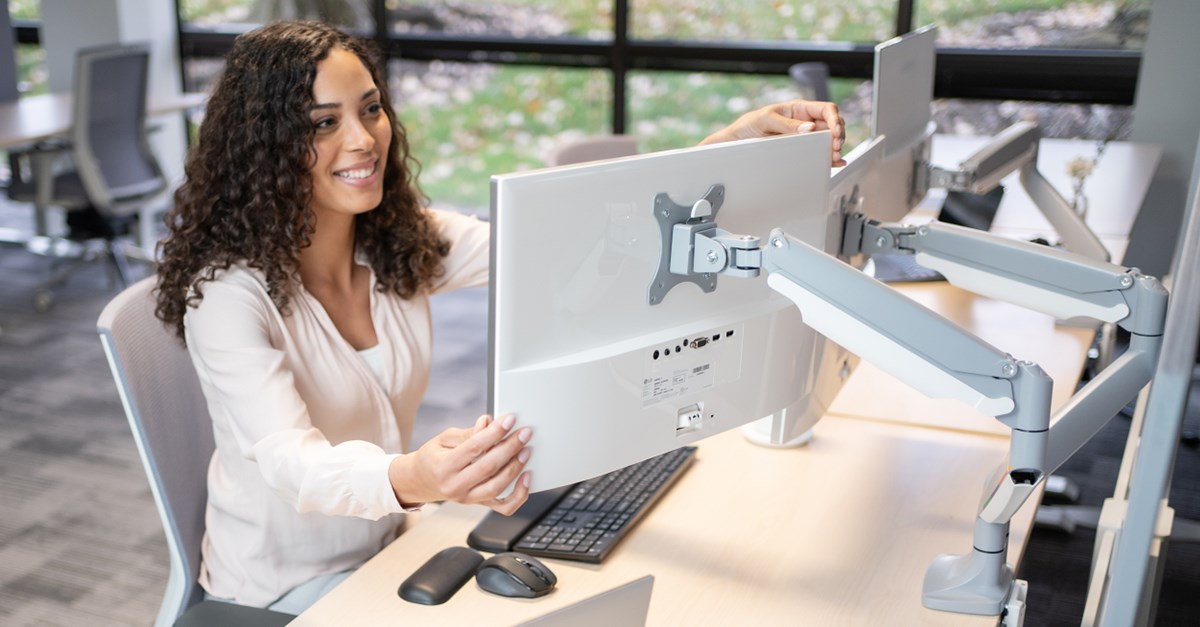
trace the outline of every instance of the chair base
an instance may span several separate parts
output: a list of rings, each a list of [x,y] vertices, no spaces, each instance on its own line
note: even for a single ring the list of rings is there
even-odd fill
[[[74,273],[95,262],[103,261],[107,263],[109,286],[124,289],[137,280],[129,263],[130,259],[152,262],[141,249],[115,239],[101,239],[78,241],[70,239],[35,236],[27,239],[23,246],[31,253],[52,258],[54,263],[49,276],[35,287],[34,306],[39,313],[46,313],[54,304],[54,290],[63,285]]]

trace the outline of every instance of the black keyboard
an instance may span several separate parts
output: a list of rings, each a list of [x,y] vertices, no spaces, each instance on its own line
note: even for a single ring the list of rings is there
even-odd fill
[[[489,513],[468,536],[468,545],[479,550],[493,552],[516,551],[535,556],[599,563],[603,560],[690,465],[695,457],[696,447],[683,447],[580,483],[532,494],[526,503],[511,516]]]

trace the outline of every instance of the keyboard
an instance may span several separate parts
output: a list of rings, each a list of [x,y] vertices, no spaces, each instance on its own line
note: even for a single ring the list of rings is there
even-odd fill
[[[596,563],[601,563],[620,542],[694,461],[696,447],[682,447],[592,479],[564,487],[532,494],[524,505],[511,516],[489,513],[468,536],[468,545],[479,550],[493,552],[516,551],[536,556]]]

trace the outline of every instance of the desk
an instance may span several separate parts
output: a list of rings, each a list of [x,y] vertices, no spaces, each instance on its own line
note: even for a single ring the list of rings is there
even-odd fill
[[[291,624],[302,627],[337,625],[501,625],[521,623],[648,573],[656,576],[647,625],[946,625],[995,625],[995,617],[972,617],[929,610],[921,606],[921,582],[925,568],[939,552],[968,552],[980,490],[987,473],[1005,458],[1005,439],[830,416],[817,425],[814,441],[801,449],[764,449],[746,442],[736,429],[700,442],[696,463],[601,566],[546,560],[560,580],[556,592],[537,600],[511,600],[486,594],[471,581],[444,605],[429,607],[406,603],[396,595],[400,582],[441,548],[464,544],[467,533],[486,511],[480,507],[447,504],[417,524]],[[1026,542],[1034,507],[1026,505],[1014,521],[1010,545],[1017,555]]]
[[[7,150],[66,135],[70,132],[73,118],[71,93],[54,93],[23,97],[14,102],[0,103],[0,150]],[[147,104],[148,116],[165,115],[203,106],[207,98],[205,93],[186,92],[151,97]],[[36,225],[34,236],[49,235],[45,213],[50,209],[52,190],[50,186],[39,184],[34,204]],[[33,178],[37,181],[50,181],[53,161],[57,156],[35,153],[32,157]],[[153,220],[146,209],[141,217],[139,244],[147,241]],[[18,234],[2,233],[0,239],[27,244],[30,237]]]
[[[995,617],[974,617],[928,610],[920,604],[923,572],[937,554],[968,552],[984,478],[1007,456],[1007,431],[990,419],[950,401],[931,401],[898,383],[881,382],[882,372],[860,366],[828,416],[816,426],[814,440],[804,448],[781,450],[760,448],[745,441],[736,429],[699,442],[698,462],[600,567],[549,560],[560,580],[558,591],[540,600],[516,601],[492,597],[470,583],[447,604],[431,608],[407,603],[395,596],[398,584],[440,548],[464,544],[467,533],[486,511],[482,508],[448,504],[423,519],[293,623],[299,625],[448,624],[510,624],[536,617],[646,574],[655,576],[649,625],[993,625]],[[1018,344],[1013,351],[1038,360],[1055,378],[1054,404],[1060,407],[1077,383],[1091,332],[1055,326],[1050,318],[974,296],[946,284],[907,286],[903,290],[998,344]],[[1026,543],[1037,501],[1036,495],[1013,519],[1009,562],[1017,561]],[[880,393],[888,384],[901,388]]]
[[[0,104],[0,149],[4,150],[67,134],[71,130],[73,96],[67,92],[24,97],[12,102]],[[154,116],[177,112],[203,106],[208,94],[188,92],[164,96],[151,97],[147,105],[148,116]]]

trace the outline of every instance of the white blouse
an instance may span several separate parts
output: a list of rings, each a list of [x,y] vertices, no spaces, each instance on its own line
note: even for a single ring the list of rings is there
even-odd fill
[[[316,576],[358,566],[392,540],[403,512],[386,474],[392,458],[409,450],[416,413],[427,385],[431,364],[431,319],[427,293],[405,300],[394,294],[375,292],[375,276],[371,276],[370,304],[382,368],[382,384],[355,349],[340,334],[319,302],[301,287],[292,298],[289,315],[280,314],[270,299],[260,272],[236,265],[201,286],[203,301],[185,314],[185,338],[213,419],[216,448],[208,473],[208,503],[199,582],[211,595],[264,607],[292,588]],[[490,230],[485,222],[457,213],[432,211],[440,234],[452,245],[441,276],[434,280],[433,293],[464,287],[487,285]]]

